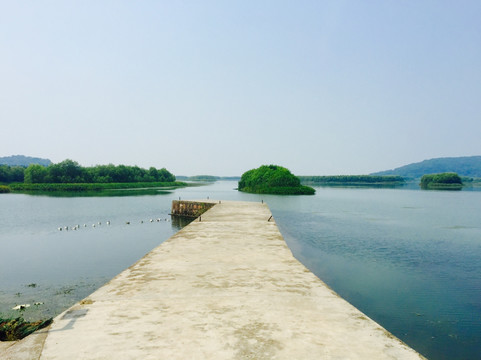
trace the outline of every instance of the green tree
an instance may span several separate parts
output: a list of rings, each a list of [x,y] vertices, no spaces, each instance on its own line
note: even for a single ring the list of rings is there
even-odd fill
[[[150,167],[148,172],[149,176],[151,179],[151,181],[159,181],[159,172],[156,168],[152,167]]]
[[[41,165],[35,164],[30,164],[25,170],[24,182],[32,184],[33,183],[44,183],[47,176],[47,168]]]
[[[176,181],[176,177],[166,169],[165,168],[161,168],[158,172],[159,176],[159,181],[164,182],[172,182]]]
[[[18,166],[0,165],[0,183],[24,182],[24,174],[25,168],[22,166]]]
[[[57,183],[80,183],[84,182],[83,174],[84,170],[77,162],[69,159],[67,159],[59,163],[51,165],[47,168],[48,175],[47,176],[48,182]]]

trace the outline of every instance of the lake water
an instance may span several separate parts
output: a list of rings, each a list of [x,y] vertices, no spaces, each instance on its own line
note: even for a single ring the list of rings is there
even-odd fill
[[[315,196],[277,196],[244,194],[235,191],[236,182],[218,182],[208,186],[179,189],[153,195],[129,196],[75,197],[59,197],[12,194],[0,194],[0,314],[6,316],[19,315],[11,308],[18,304],[32,304],[21,314],[26,318],[51,317],[86,296],[179,230],[183,224],[170,221],[169,214],[172,200],[181,198],[191,200],[203,198],[267,202],[282,233],[294,255],[341,296],[421,353],[431,359],[481,359],[481,191],[425,191],[405,189],[374,189],[318,188]],[[79,230],[59,231],[59,227],[78,225]]]

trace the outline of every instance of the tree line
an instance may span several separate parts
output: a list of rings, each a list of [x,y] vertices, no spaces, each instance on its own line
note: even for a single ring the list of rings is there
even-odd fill
[[[302,183],[317,184],[395,184],[393,183],[400,184],[405,183],[405,179],[403,177],[395,175],[384,176],[366,175],[337,175],[333,176],[299,176]]]
[[[5,165],[0,166],[0,182],[4,183],[23,182],[27,184],[46,183],[124,183],[147,182],[174,182],[176,179],[174,175],[164,168],[158,169],[151,167],[148,169],[144,169],[137,166],[115,165],[111,164],[107,165],[98,165],[91,167],[82,167],[75,161],[68,159],[59,163],[50,165],[46,167],[38,164],[31,164],[26,168],[18,166],[12,167]]]
[[[25,167],[21,166],[0,165],[0,183],[24,182],[24,175]]]

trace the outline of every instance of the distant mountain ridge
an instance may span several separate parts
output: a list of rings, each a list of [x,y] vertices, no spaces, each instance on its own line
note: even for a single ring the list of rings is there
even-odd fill
[[[454,172],[461,176],[476,178],[481,178],[481,156],[469,156],[465,157],[455,157],[435,158],[414,163],[390,170],[373,173],[370,175],[399,175],[408,178],[421,178],[423,175],[428,174],[448,172]]]
[[[35,157],[31,157],[22,155],[11,155],[13,156],[1,157],[0,158],[0,165],[17,166],[23,166],[27,167],[31,164],[37,164],[45,166],[52,164],[52,162],[48,159],[39,158]]]

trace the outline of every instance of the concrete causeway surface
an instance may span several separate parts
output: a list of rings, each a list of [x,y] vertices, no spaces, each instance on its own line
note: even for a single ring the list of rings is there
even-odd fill
[[[162,244],[88,297],[55,318],[49,329],[41,330],[10,347],[0,354],[1,359],[39,359],[43,360],[86,359],[354,359],[420,359],[424,358],[337,295],[293,257],[278,229],[266,204],[222,201]]]

